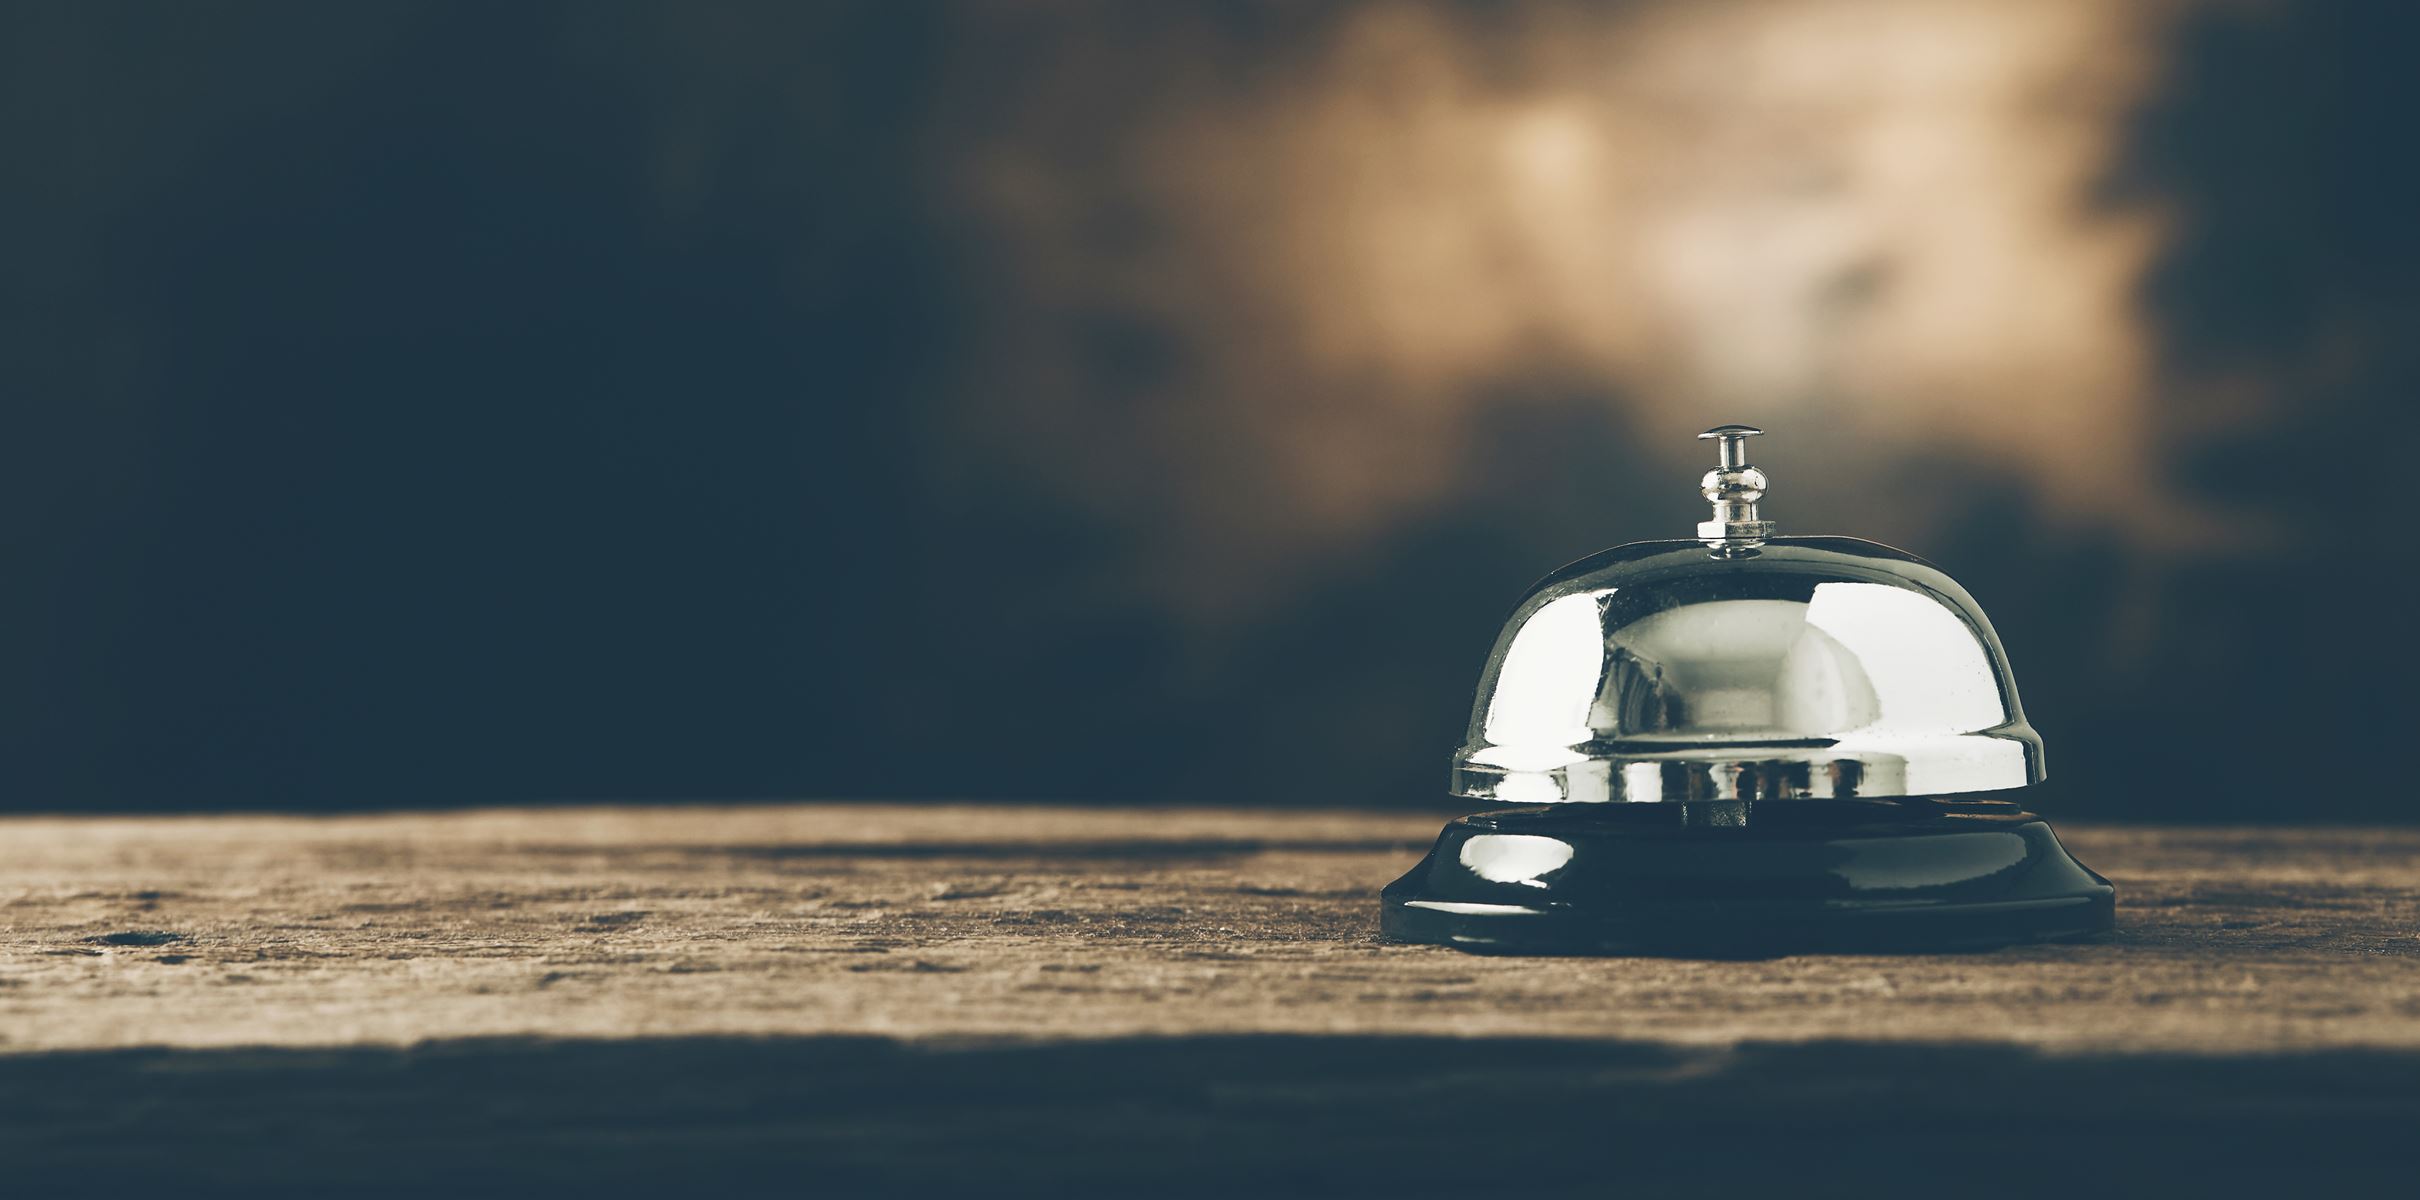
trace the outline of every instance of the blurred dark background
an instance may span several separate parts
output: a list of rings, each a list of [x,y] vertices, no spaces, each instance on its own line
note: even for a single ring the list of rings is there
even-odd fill
[[[1689,531],[1707,424],[1755,421],[1784,531],[1853,533],[1908,547],[1958,575],[1994,615],[2050,751],[2061,816],[2304,820],[2407,818],[2419,573],[2402,510],[2420,359],[2411,5],[2067,2],[914,4],[10,3],[0,12],[6,537],[0,806],[18,809],[344,807],[624,798],[926,796],[1303,804],[1433,804],[1496,624],[1537,574],[1604,545]]]

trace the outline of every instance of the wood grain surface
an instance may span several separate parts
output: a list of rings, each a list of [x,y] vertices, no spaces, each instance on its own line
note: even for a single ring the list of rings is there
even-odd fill
[[[2106,1178],[2264,1185],[2366,1181],[2420,1110],[2420,831],[2066,827],[2068,845],[2120,886],[2120,933],[2111,943],[1936,956],[1698,960],[1483,957],[1375,940],[1376,890],[1418,858],[1441,821],[1432,814],[836,805],[526,810],[354,817],[19,818],[0,821],[0,1151],[56,1184],[162,1180],[239,1190],[511,1181],[585,1188],[702,1178],[773,1187],[804,1171],[846,1188],[1126,1188],[1147,1177],[1162,1191],[1482,1191],[1503,1164],[1469,1143],[1521,1144],[1535,1188],[1601,1181],[1607,1120],[1634,1137],[1619,1169],[1664,1191],[1725,1190],[1748,1162],[1723,1150],[1749,1134],[1807,1162],[1895,1131],[1895,1150],[1794,1183],[1870,1190],[1944,1170],[2025,1130],[2059,1133]],[[270,1136],[289,1148],[270,1171],[246,1146]],[[2034,1178],[2008,1163],[1988,1183]]]

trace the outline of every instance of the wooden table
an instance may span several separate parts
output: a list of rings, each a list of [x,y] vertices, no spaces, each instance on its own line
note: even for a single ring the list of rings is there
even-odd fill
[[[2402,1147],[2420,1138],[2420,830],[2066,828],[2069,846],[2120,885],[2121,933],[2112,943],[1958,955],[1722,961],[1487,957],[1375,941],[1376,891],[1426,849],[1438,815],[814,804],[808,807],[553,809],[356,817],[16,818],[0,821],[0,1167],[65,1190],[167,1182],[258,1191],[483,1185],[613,1192],[794,1184],[815,1192],[1145,1190],[1159,1194],[1610,1192],[1731,1194],[1748,1185],[1819,1194],[1912,1188],[2014,1193],[2091,1183],[2163,1190],[2408,1186]]]

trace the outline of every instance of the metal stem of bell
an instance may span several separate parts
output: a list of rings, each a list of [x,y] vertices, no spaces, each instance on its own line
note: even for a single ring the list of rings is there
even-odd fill
[[[1745,440],[1763,433],[1753,426],[1729,424],[1715,427],[1698,435],[1699,439],[1716,441],[1719,466],[1701,479],[1701,493],[1712,506],[1712,519],[1698,524],[1698,538],[1712,550],[1725,555],[1758,547],[1773,534],[1773,523],[1760,518],[1758,504],[1768,487],[1765,475],[1746,461]]]

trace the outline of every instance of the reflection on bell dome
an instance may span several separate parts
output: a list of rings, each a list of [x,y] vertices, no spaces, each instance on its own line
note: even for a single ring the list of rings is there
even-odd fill
[[[1654,614],[1607,636],[1610,669],[1592,716],[1597,729],[1630,733],[1663,732],[1680,736],[1785,738],[1865,727],[1880,712],[1871,682],[1854,654],[1808,619],[1814,606],[1769,600],[1715,601]]]
[[[2023,718],[2002,651],[1979,607],[1944,574],[1911,556],[1874,543],[1844,538],[1775,538],[1746,553],[1720,554],[1690,542],[1638,542],[1575,564],[1538,585],[1509,622],[1482,681],[1470,738],[1457,760],[1456,793],[1511,802],[1942,795],[2020,787],[2042,778],[2040,742]]]

